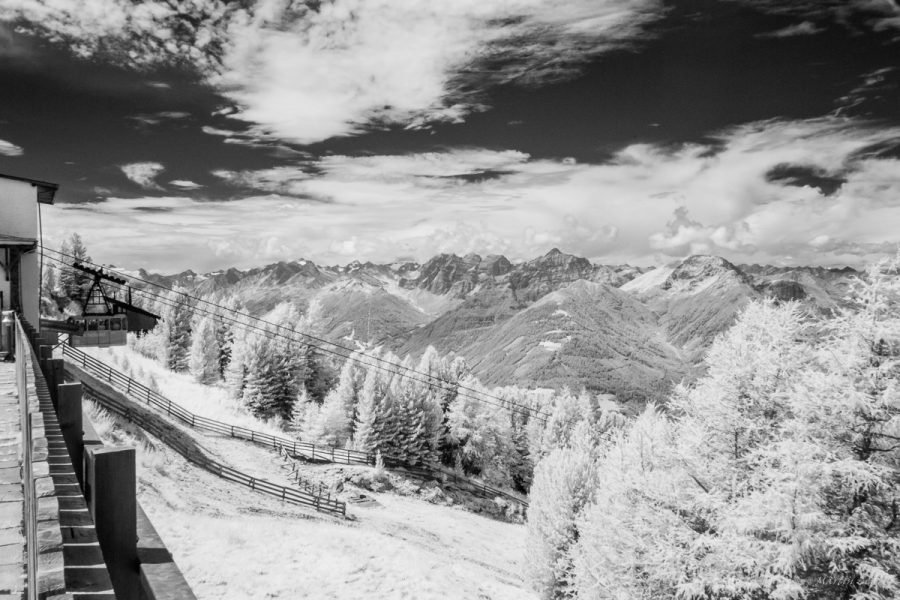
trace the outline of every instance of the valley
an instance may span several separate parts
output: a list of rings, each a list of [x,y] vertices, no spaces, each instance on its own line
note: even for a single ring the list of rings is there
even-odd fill
[[[487,385],[583,389],[616,395],[622,402],[639,404],[664,398],[673,383],[696,378],[704,354],[716,336],[727,329],[748,301],[769,297],[777,301],[796,300],[814,313],[837,311],[857,271],[846,269],[736,265],[716,256],[694,256],[657,268],[600,265],[555,249],[542,256],[515,265],[503,256],[441,254],[423,263],[404,262],[381,264],[354,262],[344,266],[319,266],[308,260],[282,262],[243,271],[232,269],[201,275],[191,271],[165,276],[141,271],[137,276],[165,286],[180,286],[193,294],[217,300],[233,297],[250,313],[261,317],[285,301],[308,313],[317,335],[353,349],[380,347],[417,360],[430,345],[442,353],[463,356],[477,377]]]

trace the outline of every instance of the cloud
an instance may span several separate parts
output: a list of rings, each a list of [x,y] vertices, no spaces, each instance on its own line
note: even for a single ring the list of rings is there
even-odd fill
[[[4,140],[0,139],[0,155],[13,157],[20,156],[24,154],[23,148],[11,142]]]
[[[852,29],[861,21],[874,31],[881,31],[900,27],[900,7],[895,0],[792,0],[787,2],[783,0],[728,0],[753,7],[767,13],[821,20],[829,19],[836,23]]]
[[[642,26],[660,14],[662,4],[656,0],[515,0],[511,2],[463,0],[425,4],[414,0],[338,0],[314,10],[264,3],[256,12],[234,20],[222,73],[211,80],[240,108],[229,116],[253,125],[258,132],[301,143],[358,133],[366,128],[398,124],[416,129],[438,121],[457,122],[483,107],[478,96],[462,91],[510,81],[533,82],[572,76],[582,62],[599,53],[627,44],[641,35]]]
[[[485,108],[486,89],[499,84],[538,85],[575,76],[586,62],[605,52],[634,45],[652,35],[648,26],[667,12],[664,0],[455,0],[451,2],[422,2],[418,0],[334,0],[330,2],[286,2],[282,0],[164,2],[160,0],[0,0],[2,20],[19,23],[20,29],[65,45],[80,56],[99,56],[141,68],[152,65],[179,64],[195,69],[231,104],[221,116],[233,120],[250,138],[227,136],[228,143],[251,143],[269,137],[301,145],[391,126],[422,128],[440,122],[458,122]],[[814,34],[828,22],[878,31],[900,27],[900,9],[893,0],[732,0],[770,14],[784,15],[801,21],[769,34],[778,37]]]
[[[866,102],[870,100],[876,100],[886,95],[888,91],[898,89],[898,72],[897,67],[881,67],[860,75],[861,82],[849,92],[837,100],[838,108],[834,111],[834,115],[841,115],[849,112],[855,108],[859,112]]]
[[[143,126],[153,126],[165,121],[178,121],[186,119],[190,117],[190,113],[182,111],[162,111],[154,113],[133,115],[128,118]]]
[[[294,167],[287,166],[251,171],[240,171],[218,170],[212,172],[213,175],[222,179],[235,186],[266,192],[304,197],[308,197],[308,191],[304,184],[309,179],[310,175],[302,166]]]
[[[227,116],[244,123],[253,133],[304,144],[390,125],[418,128],[437,122],[458,122],[484,107],[478,94],[490,85],[511,82],[530,84],[572,77],[589,58],[646,37],[644,26],[664,13],[662,0],[461,0],[425,3],[414,0],[337,0],[320,3],[291,3],[275,0],[235,3],[200,0],[185,3],[121,0],[57,0],[50,5],[38,0],[0,0],[0,15],[23,24],[23,29],[65,45],[81,57],[97,55],[140,67],[163,63],[181,63],[198,69],[234,106]]]
[[[4,21],[15,22],[19,31],[40,36],[65,46],[80,57],[103,56],[120,63],[141,67],[162,63],[171,63],[210,68],[215,65],[220,54],[231,9],[227,4],[213,0],[196,0],[189,2],[110,0],[0,0],[0,12]]]
[[[189,180],[170,180],[169,184],[177,188],[185,190],[195,190],[203,187],[203,185],[194,182]]]
[[[47,231],[78,229],[97,257],[132,266],[153,265],[169,272],[189,267],[207,271],[229,266],[249,267],[264,262],[303,256],[328,265],[358,259],[389,262],[402,255],[424,260],[438,252],[503,253],[513,260],[529,259],[555,247],[608,264],[659,264],[696,252],[719,254],[739,263],[864,264],[898,241],[896,223],[900,222],[900,160],[878,149],[900,142],[900,127],[833,117],[797,121],[777,120],[757,122],[719,132],[711,142],[670,147],[636,143],[621,149],[605,165],[538,159],[522,153],[473,148],[436,153],[360,157],[330,156],[273,169],[216,172],[217,176],[235,186],[238,199],[195,201],[187,198],[117,199],[76,208],[70,205],[48,206]],[[482,179],[465,175],[485,172],[498,173]]]
[[[779,29],[768,33],[762,34],[758,37],[766,37],[781,38],[814,35],[823,32],[825,29],[810,21],[802,21],[802,22]]]
[[[138,162],[136,163],[126,164],[119,167],[128,179],[145,189],[162,189],[154,180],[166,168],[161,163],[155,162]]]

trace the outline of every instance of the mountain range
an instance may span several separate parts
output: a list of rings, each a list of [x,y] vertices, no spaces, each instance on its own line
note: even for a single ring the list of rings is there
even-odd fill
[[[383,264],[353,262],[344,266],[319,266],[308,260],[286,261],[244,271],[232,269],[200,275],[190,271],[168,276],[140,272],[139,277],[167,286],[179,285],[203,296],[235,295],[252,314],[262,315],[285,300],[314,313],[318,334],[344,345],[381,345],[401,355],[419,355],[431,344],[442,352],[462,355],[485,384],[582,389],[616,394],[622,401],[639,403],[663,397],[673,383],[697,376],[706,350],[717,335],[728,328],[746,303],[763,297],[799,301],[813,311],[828,312],[838,309],[856,272],[849,268],[737,266],[718,256],[692,256],[663,267],[647,269],[625,265],[600,265],[555,249],[542,256],[516,265],[502,256],[440,254],[424,263],[402,262]]]

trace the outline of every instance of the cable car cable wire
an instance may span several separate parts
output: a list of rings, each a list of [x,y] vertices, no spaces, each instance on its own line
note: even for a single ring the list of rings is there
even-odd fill
[[[106,268],[106,272],[115,273],[121,277],[143,283],[183,297],[185,301],[172,300],[168,297],[140,288],[133,288],[134,292],[150,298],[164,306],[172,308],[182,305],[190,305],[192,309],[213,317],[227,320],[244,328],[259,331],[269,336],[273,335],[294,341],[300,341],[324,352],[357,362],[362,365],[380,369],[396,375],[400,375],[430,386],[446,390],[451,389],[452,385],[439,377],[380,357],[370,355],[319,337],[289,328],[243,312],[223,306],[217,303],[174,290],[157,283]],[[456,384],[456,393],[461,396],[493,406],[528,415],[546,421],[550,416],[547,412],[466,386]],[[55,253],[68,259],[102,268],[102,266],[73,256],[54,249],[42,246],[43,250]],[[220,312],[198,307],[196,303],[206,304],[220,311],[233,313],[239,318],[229,318]],[[64,259],[48,255],[47,258],[52,260],[69,269],[76,269]],[[306,341],[275,331],[269,328],[292,333],[313,340],[318,343]],[[258,327],[240,320],[247,319],[265,324],[268,327]],[[382,364],[367,363],[361,360],[360,356]],[[427,380],[412,377],[409,372],[427,378]],[[324,347],[319,344],[326,344],[337,349]],[[187,300],[194,300],[195,304],[190,304]],[[398,369],[407,372],[401,374]]]

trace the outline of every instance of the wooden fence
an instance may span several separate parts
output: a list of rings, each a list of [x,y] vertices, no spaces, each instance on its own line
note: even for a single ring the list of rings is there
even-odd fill
[[[278,452],[285,451],[295,457],[344,464],[374,465],[376,460],[374,453],[315,444],[273,435],[203,417],[191,412],[158,393],[78,349],[62,344],[63,355],[69,358],[76,364],[137,400],[160,409],[170,416],[189,426],[252,442],[272,449]],[[414,477],[431,480],[436,479],[447,481],[467,488],[477,495],[491,499],[499,497],[528,509],[527,500],[515,494],[492,486],[474,478],[462,476],[449,469],[434,465],[413,465],[396,457],[383,455],[385,467],[402,469]]]
[[[158,438],[190,462],[226,480],[231,481],[290,503],[311,507],[321,512],[346,516],[346,504],[331,497],[330,493],[316,493],[316,487],[307,484],[300,489],[283,486],[249,475],[213,459],[183,437],[174,434],[165,425],[143,411],[135,408],[83,380],[82,385],[106,409],[132,422]],[[75,353],[83,355],[73,364],[80,365],[86,372],[110,383],[112,387],[122,389],[122,381],[128,378],[97,360],[73,348],[64,346],[63,354],[72,358]],[[194,415],[166,399],[161,407],[159,401],[151,397],[147,403],[163,409],[171,417],[197,428],[204,428],[223,433],[220,423]],[[136,387],[128,394],[136,399],[147,397],[135,394]]]

